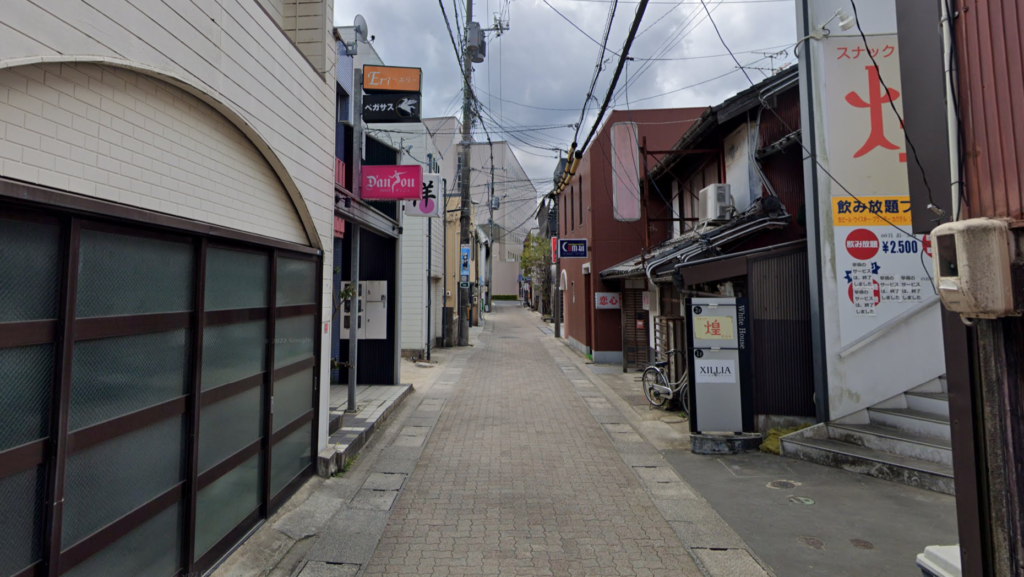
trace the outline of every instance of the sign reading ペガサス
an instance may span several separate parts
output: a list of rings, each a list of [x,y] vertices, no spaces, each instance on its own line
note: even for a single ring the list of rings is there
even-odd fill
[[[420,199],[422,194],[422,165],[387,165],[367,166],[363,165],[361,179],[361,198],[368,200],[405,200]]]
[[[368,94],[364,96],[362,103],[362,119],[368,123],[385,123],[416,122],[420,121],[421,107],[421,97],[420,93],[402,92],[378,94]]]
[[[368,93],[379,92],[421,92],[421,70],[417,68],[395,67],[371,65],[366,65],[363,69],[363,90]]]

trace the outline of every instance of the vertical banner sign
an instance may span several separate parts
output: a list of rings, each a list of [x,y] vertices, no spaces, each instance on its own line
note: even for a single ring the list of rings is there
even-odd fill
[[[750,365],[750,348],[748,340],[748,324],[747,302],[742,298],[688,298],[686,309],[687,324],[690,328],[688,353],[691,411],[691,432],[740,432],[753,430],[753,396]]]
[[[612,125],[610,133],[611,143],[612,184],[613,212],[615,221],[632,222],[639,220],[641,216],[641,207],[639,181],[639,170],[640,164],[637,134],[637,124],[630,122],[621,122]]]
[[[824,55],[827,140],[830,173],[857,197],[833,185],[831,202],[834,233],[834,259],[839,302],[840,340],[844,347],[922,302],[931,291],[923,262],[930,266],[931,248],[927,236],[910,236],[896,229],[912,230],[905,140],[900,123],[892,108],[902,111],[899,57],[896,35],[870,36],[871,55],[859,36],[825,38],[822,42]],[[876,69],[870,55],[879,63]]]
[[[440,215],[440,204],[438,201],[438,193],[441,189],[441,175],[435,173],[424,175],[422,182],[421,198],[409,201],[404,201],[404,211],[406,216],[425,217],[435,217]]]
[[[558,256],[558,248],[557,250],[558,242],[558,237],[551,237],[551,258],[552,264],[557,264]]]
[[[422,193],[423,174],[421,165],[387,165],[369,166],[363,165],[361,172],[361,195],[364,200],[420,200]]]
[[[470,272],[470,245],[466,244],[461,245],[460,260],[460,275],[462,281],[468,281]]]

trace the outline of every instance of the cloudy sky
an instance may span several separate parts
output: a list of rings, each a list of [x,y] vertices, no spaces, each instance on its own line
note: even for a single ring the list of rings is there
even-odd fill
[[[514,146],[519,159],[541,193],[548,191],[558,154],[550,149],[568,149],[584,101],[601,48],[583,32],[600,42],[612,3],[604,0],[474,0],[474,21],[491,28],[500,13],[511,29],[499,36],[489,33],[486,62],[474,66],[474,90],[482,105],[481,113],[493,138],[507,140]],[[631,109],[706,106],[718,103],[749,84],[724,49],[699,0],[651,0],[629,54],[636,59],[628,63],[612,103],[616,109]],[[350,26],[356,13],[366,17],[375,49],[387,64],[423,68],[424,117],[461,115],[461,75],[439,2],[435,0],[335,0],[335,25]],[[742,64],[748,68],[754,81],[764,78],[771,68],[796,61],[790,46],[796,41],[794,0],[707,0],[715,24]],[[636,1],[619,1],[607,48],[619,53],[637,8]],[[585,139],[610,82],[618,57],[605,51],[605,64],[595,88],[596,102],[582,124],[580,140]],[[453,29],[463,27],[466,0],[441,0]],[[483,130],[477,127],[475,139],[484,140]],[[783,52],[770,59],[765,54]]]

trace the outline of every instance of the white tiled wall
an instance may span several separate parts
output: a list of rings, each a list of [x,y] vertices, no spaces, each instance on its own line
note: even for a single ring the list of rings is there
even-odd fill
[[[0,175],[73,192],[302,244],[308,244],[307,236],[280,179],[250,140],[208,104],[174,86],[129,70],[91,64],[53,63],[0,70]]]
[[[4,89],[5,105],[25,113],[24,126],[7,120],[4,130],[2,175],[60,187],[77,187],[74,192],[96,195],[117,193],[117,202],[178,214],[187,207],[195,219],[225,218],[244,213],[242,205],[254,199],[253,218],[234,219],[234,229],[260,226],[279,238],[297,238],[292,215],[300,222],[308,243],[325,251],[324,292],[330,294],[333,224],[333,188],[336,80],[334,70],[336,56],[332,42],[324,42],[323,66],[312,67],[306,53],[300,52],[271,16],[254,0],[93,0],[86,2],[63,0],[3,1],[3,30],[0,34],[0,68],[10,68],[24,78],[40,72],[16,68],[33,64],[76,61],[133,69],[149,77],[162,78],[198,98],[223,115],[264,157],[294,205],[289,211],[275,209],[269,193],[238,199],[231,188],[207,190],[185,178],[199,196],[213,192],[222,202],[190,207],[189,200],[154,197],[155,176],[142,170],[158,174],[161,189],[176,178],[145,167],[147,145],[159,150],[156,138],[149,144],[132,129],[132,138],[142,141],[141,166],[111,146],[108,155],[100,132],[116,140],[113,113],[126,105],[109,96],[106,111],[102,93],[94,91],[87,79],[80,98],[73,88],[68,102],[82,100],[88,105],[83,116],[54,103],[40,97],[55,94],[46,83],[45,66],[36,68],[44,74],[37,84],[25,83],[25,90]],[[334,0],[324,0],[322,24],[318,27],[324,38],[330,39]],[[64,174],[57,170],[57,159],[66,157],[81,165],[81,173]],[[326,442],[327,387],[321,394],[321,444]],[[245,156],[221,158],[213,157],[201,164],[208,171],[210,160],[228,167]],[[32,109],[37,103],[16,93],[35,98],[44,111],[31,113],[12,104],[11,97]],[[84,142],[55,118],[72,112],[71,130],[85,134]],[[110,126],[103,126],[103,118],[90,108],[110,114]],[[275,210],[289,215],[277,214],[273,226],[266,222]],[[323,320],[330,318],[330,304],[325,302]],[[74,143],[60,140],[60,134],[79,139]],[[124,180],[109,181],[115,170]],[[258,183],[263,172],[250,171]],[[320,378],[326,383],[326,362]],[[204,135],[207,146],[215,142]],[[99,187],[105,177],[107,189]]]

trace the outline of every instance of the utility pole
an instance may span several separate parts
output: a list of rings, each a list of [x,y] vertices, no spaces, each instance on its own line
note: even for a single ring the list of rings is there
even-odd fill
[[[464,75],[462,134],[461,201],[460,230],[460,268],[461,266],[461,249],[471,245],[471,212],[472,204],[470,190],[471,135],[472,123],[472,98],[471,86],[472,64],[471,50],[467,41],[463,55]],[[468,274],[464,279],[460,273],[459,304],[459,323],[458,346],[468,346],[468,337],[471,303]],[[473,0],[467,0],[465,15],[465,33],[464,37],[468,38],[473,12]]]
[[[358,333],[360,313],[359,301],[362,295],[359,289],[360,265],[360,225],[353,222],[351,228],[350,283],[353,293],[349,300],[350,304],[349,319],[349,352],[347,413],[357,413],[358,341]],[[352,173],[352,184],[356,198],[361,198],[362,138],[362,91],[363,83],[362,68],[356,68],[354,72],[355,81],[354,102],[353,142],[354,146]]]
[[[495,254],[496,242],[494,235],[494,203],[495,195],[493,143],[488,138],[490,151],[490,194],[488,199],[489,207],[489,222],[490,252],[487,264],[487,311],[491,313],[492,307],[492,296],[493,292],[492,287],[493,259]]]

